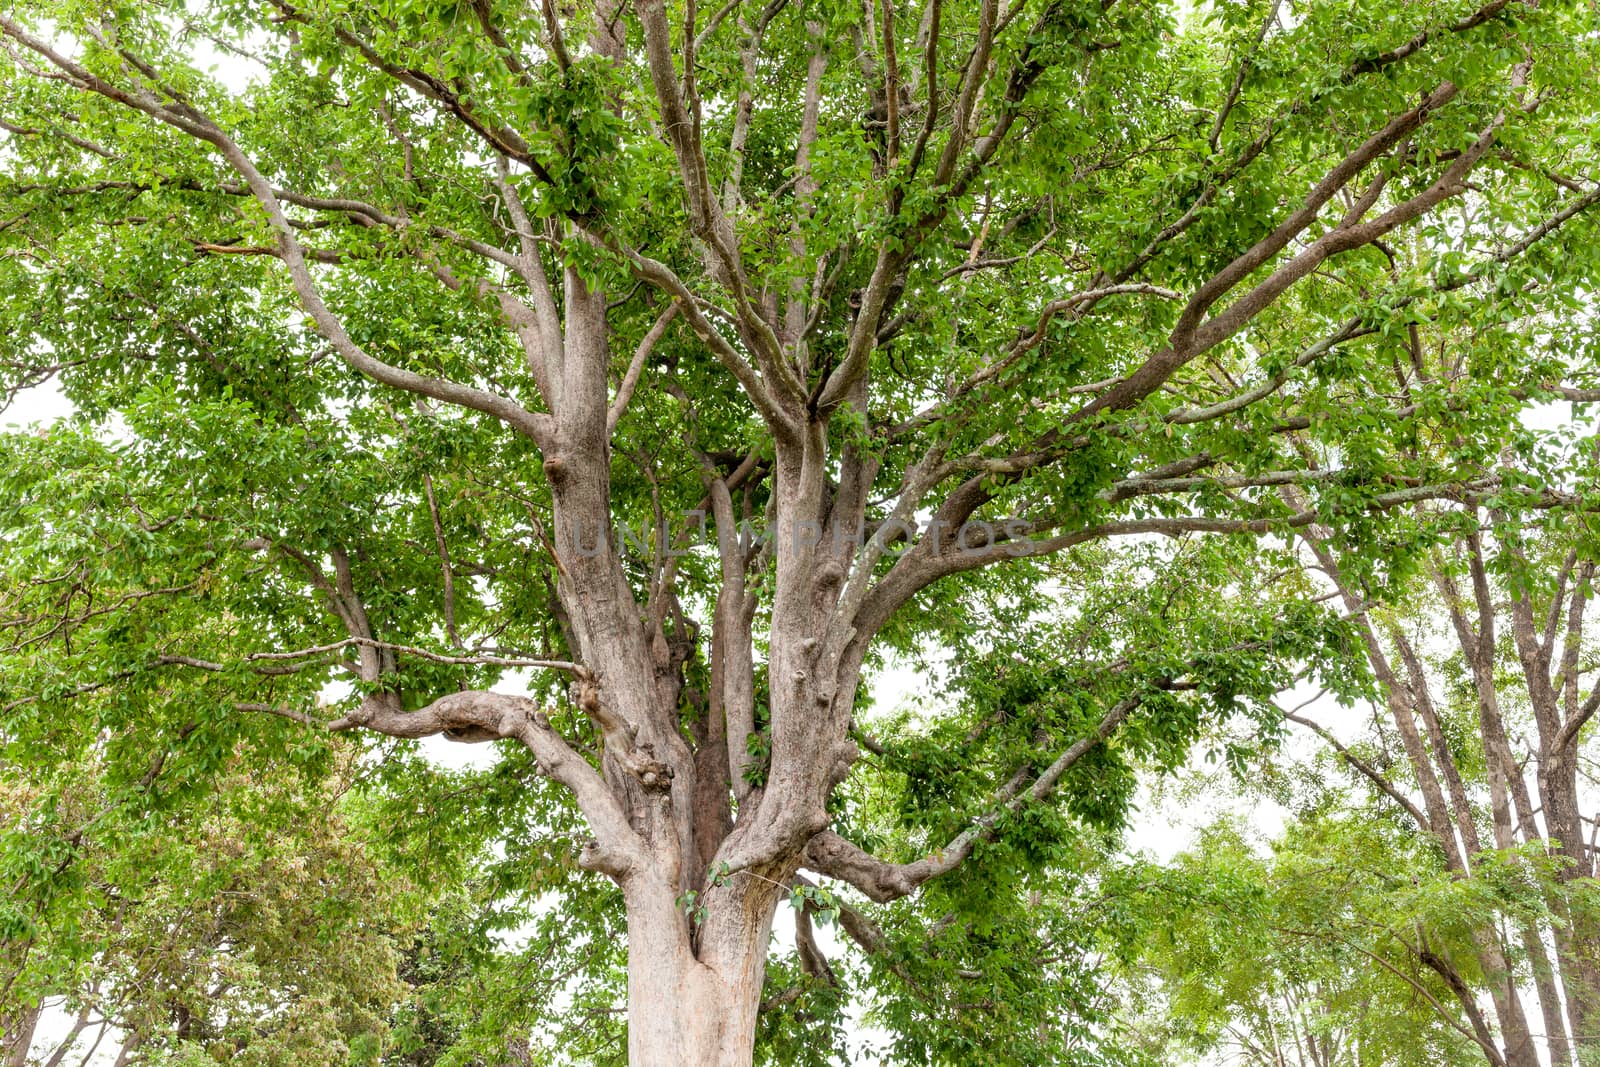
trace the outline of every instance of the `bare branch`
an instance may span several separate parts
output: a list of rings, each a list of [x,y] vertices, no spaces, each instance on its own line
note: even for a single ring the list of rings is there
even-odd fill
[[[586,868],[620,876],[645,859],[645,847],[618,802],[597,771],[568,745],[530,698],[483,691],[451,693],[416,711],[405,712],[390,693],[368,697],[355,712],[328,725],[334,731],[362,728],[396,738],[418,738],[442,734],[454,740],[474,742],[504,739],[519,739],[533,754],[544,774],[570,788],[599,840],[599,847],[586,850],[580,861]]]
[[[1385,776],[1352,752],[1329,731],[1312,720],[1289,711],[1282,711],[1285,719],[1307,727],[1324,740],[1349,765],[1367,778],[1383,792],[1403,808],[1423,830],[1432,832],[1432,827],[1425,813],[1407,797]]]

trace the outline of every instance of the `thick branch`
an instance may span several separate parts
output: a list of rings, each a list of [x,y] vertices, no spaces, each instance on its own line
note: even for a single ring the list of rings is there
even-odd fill
[[[645,849],[613,794],[598,772],[566,743],[531,698],[482,691],[451,693],[414,712],[403,711],[391,694],[369,696],[355,712],[330,724],[332,730],[366,729],[396,738],[419,738],[440,734],[459,741],[520,740],[533,754],[542,772],[571,790],[600,843],[580,857],[585,867],[617,876],[624,874],[635,864],[643,861]]]

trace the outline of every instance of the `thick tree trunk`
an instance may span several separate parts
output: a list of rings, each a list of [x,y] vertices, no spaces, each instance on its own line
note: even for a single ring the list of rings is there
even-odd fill
[[[746,590],[746,560],[726,479],[710,478],[724,572],[713,628],[710,693],[697,696],[705,710],[698,759],[683,735],[684,665],[694,638],[681,621],[668,628],[670,590],[653,589],[641,605],[630,584],[611,525],[606,301],[570,269],[566,271],[563,358],[549,376],[557,419],[542,461],[552,489],[551,545],[558,565],[557,589],[582,671],[577,677],[577,703],[599,729],[602,742],[601,776],[620,812],[585,862],[618,881],[628,910],[628,1060],[633,1067],[749,1067],[774,909],[808,839],[826,825],[825,799],[843,754],[854,675],[841,687],[836,664],[820,665],[814,634],[838,581],[819,590],[812,563],[816,545],[786,540],[777,546],[775,601],[768,624],[772,753],[762,789],[746,780],[747,738],[755,727],[751,631],[755,600]],[[775,464],[776,536],[816,527],[824,497],[825,432],[815,426],[806,440],[780,440]],[[740,816],[735,824],[729,802],[737,796]]]
[[[628,913],[629,998],[629,1067],[748,1067],[752,1063],[755,1030],[775,901],[773,893],[742,891],[735,885],[711,891],[708,901],[686,916],[682,900],[666,882],[650,874],[632,879],[625,888]],[[694,935],[690,931],[690,918],[698,919]]]

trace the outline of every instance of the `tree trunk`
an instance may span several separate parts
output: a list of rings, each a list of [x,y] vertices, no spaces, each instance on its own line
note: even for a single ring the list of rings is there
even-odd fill
[[[15,1012],[0,1016],[0,1051],[4,1056],[3,1062],[6,1067],[22,1067],[27,1063],[41,1009],[38,1005],[18,1006]]]
[[[1557,910],[1569,921],[1555,927],[1558,964],[1566,988],[1571,1037],[1581,1064],[1600,1063],[1600,950],[1600,930],[1582,905],[1574,910],[1566,898],[1556,901]],[[1592,876],[1576,795],[1576,754],[1570,749],[1542,754],[1538,783],[1549,835],[1563,864],[1556,877],[1565,885]]]
[[[753,876],[734,876],[732,885],[711,890],[706,901],[688,909],[672,887],[652,874],[632,879],[625,889],[628,919],[629,1067],[748,1067],[752,1063],[755,1032],[776,893],[742,888]],[[690,933],[690,920],[698,920],[694,934]]]

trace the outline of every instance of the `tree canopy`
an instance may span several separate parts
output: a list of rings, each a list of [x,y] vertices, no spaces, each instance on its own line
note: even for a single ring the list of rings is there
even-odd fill
[[[899,1062],[1102,1062],[1113,1013],[1095,997],[1095,967],[1132,934],[1093,925],[1139,772],[1175,768],[1212,731],[1250,724],[1222,755],[1239,768],[1284,728],[1275,695],[1306,677],[1353,701],[1376,674],[1368,605],[1403,596],[1439,546],[1485,518],[1588,513],[1587,451],[1528,427],[1537,405],[1600,401],[1589,293],[1597,274],[1596,17],[1580,2],[1154,4],[1103,0],[867,2],[458,2],[74,3],[15,3],[0,14],[0,364],[9,393],[54,380],[76,408],[71,420],[3,436],[0,744],[26,807],[21,885],[47,899],[87,841],[39,766],[62,759],[110,797],[191,805],[284,767],[318,788],[350,744],[386,799],[384,864],[486,887],[438,896],[387,936],[436,946],[395,964],[426,995],[408,1010],[413,1044],[484,1041],[472,1055],[740,1065],[835,1055],[848,1019],[875,1018]],[[452,780],[409,755],[430,736],[498,744],[496,767]],[[910,711],[872,709],[874,671],[942,657]],[[783,902],[796,914],[793,955],[768,953]],[[492,943],[509,925],[535,929],[518,964]],[[1423,813],[1442,848],[1451,814]],[[560,984],[528,977],[543,951]]]

